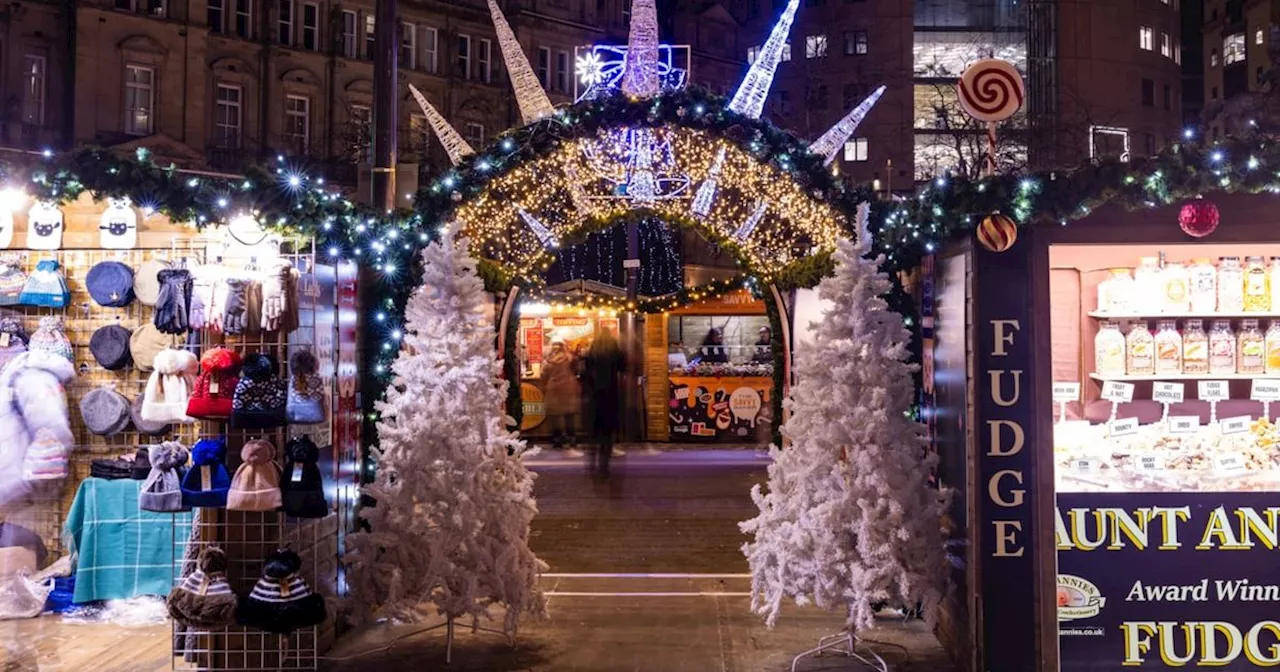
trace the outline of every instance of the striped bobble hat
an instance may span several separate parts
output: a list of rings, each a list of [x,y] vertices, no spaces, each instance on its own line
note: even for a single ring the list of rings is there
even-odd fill
[[[177,622],[191,626],[209,628],[226,626],[234,623],[237,600],[226,578],[228,562],[226,553],[218,546],[209,546],[201,551],[195,570],[184,578],[180,584],[171,590],[167,602],[168,613]]]
[[[241,600],[237,614],[240,624],[280,634],[287,634],[301,628],[319,625],[326,619],[326,612],[323,598],[313,592],[299,573],[302,563],[298,555],[287,548],[278,550],[268,557],[264,564],[263,575],[255,585],[250,594]]]

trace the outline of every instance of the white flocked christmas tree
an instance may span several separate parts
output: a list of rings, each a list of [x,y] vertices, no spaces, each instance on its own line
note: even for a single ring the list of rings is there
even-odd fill
[[[378,407],[377,478],[362,490],[377,503],[360,511],[371,529],[349,537],[350,587],[357,616],[414,621],[433,611],[452,620],[495,617],[495,608],[505,609],[502,631],[513,635],[521,614],[544,615],[546,603],[537,583],[545,566],[528,547],[530,524],[538,510],[532,492],[535,477],[522,460],[535,453],[509,429],[510,418],[502,411],[507,392],[496,350],[492,309],[464,239],[455,239],[452,227],[441,240],[423,250],[424,279],[407,303],[402,350],[393,364],[393,382]]]
[[[814,343],[797,353],[797,380],[786,403],[791,414],[781,429],[790,444],[784,448],[772,447],[766,495],[757,485],[751,493],[761,513],[740,526],[755,539],[743,546],[752,574],[752,609],[772,627],[786,598],[830,610],[844,610],[849,633],[872,627],[874,602],[921,603],[930,617],[940,596],[943,567],[940,493],[927,484],[932,462],[927,456],[924,427],[906,416],[913,399],[912,365],[907,363],[909,335],[899,314],[890,310],[882,298],[891,281],[877,269],[879,260],[867,259],[866,203],[858,209],[860,243],[842,240],[835,251],[835,275],[822,280],[818,291],[829,307],[815,327]]]

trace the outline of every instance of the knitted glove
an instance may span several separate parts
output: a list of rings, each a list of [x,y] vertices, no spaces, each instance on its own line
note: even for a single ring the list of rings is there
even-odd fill
[[[248,307],[246,293],[248,281],[241,279],[228,279],[226,283],[227,287],[226,306],[223,316],[223,332],[227,334],[240,334],[245,332],[247,324]]]
[[[279,260],[274,263],[264,278],[262,284],[262,308],[261,325],[264,331],[277,331],[281,325],[281,320],[288,307],[288,288],[292,267],[287,261]]]
[[[189,272],[181,269],[167,269],[159,272],[160,290],[155,313],[155,326],[164,334],[181,334],[188,330],[190,322],[189,315],[192,279]]]
[[[228,286],[225,278],[218,277],[213,280],[210,303],[207,312],[206,322],[209,328],[217,332],[224,332],[225,313],[228,293]]]
[[[213,299],[214,272],[209,266],[200,266],[192,272],[192,283],[190,321],[191,330],[202,329],[207,326],[210,321],[210,305]]]

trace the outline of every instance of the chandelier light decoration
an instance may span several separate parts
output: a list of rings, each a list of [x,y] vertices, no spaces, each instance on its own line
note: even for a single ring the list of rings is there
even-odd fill
[[[516,147],[508,136],[477,159],[473,150],[416,88],[411,90],[457,170],[436,183],[452,197],[447,218],[458,223],[477,257],[497,266],[505,276],[536,286],[563,246],[629,217],[649,217],[684,226],[693,226],[735,255],[745,272],[765,280],[781,275],[800,262],[828,254],[848,231],[847,216],[791,169],[798,157],[790,153],[765,158],[760,143],[740,138],[742,126],[718,132],[675,122],[711,112],[700,103],[678,108],[677,119],[663,118],[658,109],[671,97],[671,46],[659,44],[656,0],[634,0],[627,47],[614,47],[621,57],[621,71],[591,51],[578,59],[579,76],[598,92],[616,86],[594,99],[611,107],[616,99],[629,107],[626,113],[602,117],[591,132],[578,127],[583,110],[553,108],[495,0],[488,4],[524,123],[546,129],[556,140],[539,147]],[[746,124],[758,123],[800,2],[790,0],[731,101],[713,114],[736,115]],[[829,165],[885,91],[881,86],[807,149]],[[485,174],[481,188],[472,177],[463,189],[454,176]],[[498,156],[518,156],[509,166]],[[652,101],[648,114],[636,116]]]

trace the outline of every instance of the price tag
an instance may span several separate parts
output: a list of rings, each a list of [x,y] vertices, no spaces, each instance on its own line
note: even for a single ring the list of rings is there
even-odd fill
[[[1138,419],[1135,417],[1120,420],[1116,420],[1109,423],[1109,435],[1113,437],[1135,434],[1138,429]]]
[[[209,394],[218,394],[219,390],[219,385],[218,381],[216,377],[211,376],[209,380],[208,390]]]
[[[1251,423],[1251,416],[1238,416],[1221,420],[1221,428],[1222,434],[1229,434],[1242,433],[1250,430]]]
[[[1200,381],[1198,384],[1198,398],[1205,401],[1223,401],[1229,399],[1229,386],[1228,381],[1220,381]]]
[[[9,347],[10,343],[11,336],[9,332],[0,332],[0,347]]]
[[[1102,399],[1117,403],[1132,401],[1135,386],[1133,384],[1114,381],[1105,381],[1102,392]]]
[[[291,479],[292,482],[302,482],[302,464],[295,464],[292,472]]]
[[[1169,429],[1170,433],[1179,434],[1194,434],[1199,430],[1200,424],[1198,416],[1170,416],[1169,421]]]
[[[1091,473],[1096,471],[1100,468],[1100,464],[1098,460],[1083,458],[1071,460],[1071,466],[1073,470],[1083,473]]]
[[[211,477],[211,465],[202,465],[200,468],[201,490],[206,492],[212,490]]]
[[[1089,430],[1092,425],[1088,420],[1072,420],[1057,424],[1055,429],[1058,431],[1067,432],[1080,432]]]
[[[1153,400],[1159,403],[1166,404],[1180,403],[1184,401],[1184,385],[1180,383],[1158,382],[1153,384]]]
[[[1054,382],[1052,390],[1052,397],[1054,402],[1064,403],[1078,400],[1080,397],[1080,383],[1072,383]]]
[[[1166,457],[1161,453],[1148,454],[1138,455],[1135,460],[1135,465],[1138,471],[1150,472],[1157,471],[1163,471]]]
[[[1265,402],[1273,402],[1280,401],[1280,380],[1272,379],[1253,379],[1252,384],[1251,397],[1253,400]]]
[[[1225,474],[1245,472],[1247,468],[1244,458],[1239,452],[1227,452],[1216,455],[1214,459],[1214,467],[1217,472]]]

